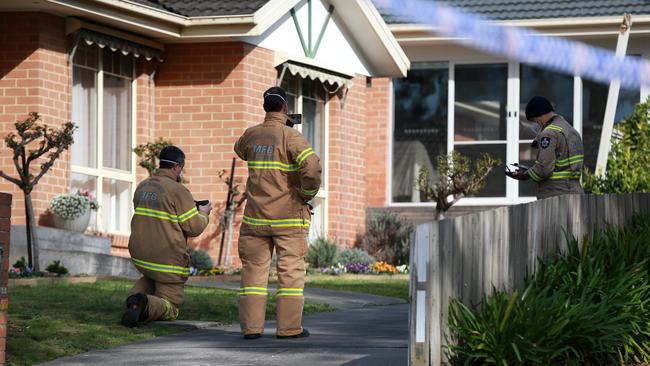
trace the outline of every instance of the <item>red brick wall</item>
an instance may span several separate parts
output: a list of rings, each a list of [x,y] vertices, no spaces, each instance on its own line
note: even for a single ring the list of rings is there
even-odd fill
[[[387,190],[387,177],[389,165],[390,164],[388,150],[390,138],[389,131],[391,111],[390,94],[391,83],[390,78],[373,78],[371,85],[368,89],[366,102],[367,110],[366,124],[365,167],[366,207],[384,207],[388,205],[389,201]]]
[[[336,96],[330,99],[329,108],[329,173],[328,192],[329,208],[328,217],[329,221],[328,236],[338,240],[343,246],[351,246],[356,238],[357,234],[363,231],[365,224],[365,203],[366,189],[364,179],[366,173],[365,165],[368,158],[365,154],[366,136],[366,79],[362,76],[356,76],[345,100]]]
[[[232,149],[234,143],[246,128],[261,122],[264,114],[261,104],[261,96],[264,90],[274,84],[277,73],[273,65],[273,52],[241,42],[225,43],[178,44],[167,46],[165,61],[159,68],[156,80],[156,135],[172,141],[186,153],[185,177],[189,182],[188,187],[196,199],[208,199],[216,203],[208,228],[192,245],[209,251],[213,258],[217,258],[220,240],[218,229],[219,215],[223,208],[219,206],[226,200],[227,186],[216,176],[219,170],[226,169],[229,173],[232,159],[235,155]],[[246,175],[246,166],[238,160],[236,179],[243,191]],[[233,256],[237,260],[237,250],[236,246],[238,225],[235,225]]]
[[[69,120],[70,110],[70,70],[66,63],[66,45],[64,19],[54,16],[41,13],[0,13],[0,136],[4,138],[8,133],[14,131],[13,122],[23,119],[32,111],[40,112],[43,122],[51,126],[58,126]],[[47,222],[47,218],[41,216],[47,209],[52,198],[67,191],[68,179],[68,155],[64,154],[43,178],[32,193],[35,215],[39,223]],[[13,203],[14,224],[21,224],[25,222],[24,203],[21,191],[14,185],[0,178],[0,191],[11,192],[16,198]],[[16,172],[11,158],[12,152],[2,143],[0,150],[0,168],[8,174],[15,176]],[[37,172],[41,163],[36,160],[32,165],[32,172]]]
[[[0,275],[0,364],[5,364],[6,339],[7,333],[7,321],[8,299],[7,289],[8,281],[9,256],[10,252],[9,241],[10,243],[11,209],[12,195],[0,192],[0,245],[2,246],[3,252],[0,259],[2,264]]]

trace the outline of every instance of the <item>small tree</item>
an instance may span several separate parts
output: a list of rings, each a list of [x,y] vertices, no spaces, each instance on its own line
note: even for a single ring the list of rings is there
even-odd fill
[[[436,169],[439,175],[437,180],[433,179],[430,171],[424,167],[420,169],[416,183],[422,195],[426,201],[434,201],[436,204],[436,219],[440,219],[444,218],[444,214],[459,200],[464,197],[474,195],[484,187],[487,176],[494,167],[500,164],[500,161],[492,157],[488,154],[483,154],[481,158],[471,164],[469,157],[464,156],[455,151],[449,155],[441,154],[436,159]]]
[[[617,125],[616,132],[612,138],[612,147],[607,160],[607,169],[605,173],[596,175],[585,169],[583,184],[586,191],[590,191],[597,194],[614,193],[650,192],[650,171],[648,167],[650,163],[650,127],[649,122],[650,98],[645,102],[637,105],[633,114]]]
[[[28,265],[38,272],[38,256],[37,249],[34,245],[34,238],[32,232],[34,220],[33,208],[31,198],[31,193],[40,180],[53,165],[58,157],[73,144],[73,134],[75,127],[72,122],[68,122],[59,128],[52,128],[39,123],[41,119],[38,113],[32,111],[26,119],[15,123],[16,132],[11,133],[5,137],[5,145],[13,151],[13,161],[18,174],[17,178],[12,177],[0,170],[1,177],[15,184],[23,191],[26,216],[26,225],[28,260]],[[47,157],[40,167],[40,171],[34,176],[30,171],[30,164],[47,153]],[[38,147],[33,150],[25,150],[31,142]]]
[[[157,160],[159,156],[161,151],[164,147],[172,145],[172,142],[164,140],[162,137],[159,137],[157,141],[151,142],[144,144],[139,145],[133,149],[134,153],[140,158],[139,166],[145,168],[148,172],[149,176],[152,176],[155,171],[157,167]]]

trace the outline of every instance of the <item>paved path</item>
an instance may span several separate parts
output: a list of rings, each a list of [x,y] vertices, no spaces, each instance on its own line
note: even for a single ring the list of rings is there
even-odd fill
[[[307,339],[279,340],[274,337],[275,321],[266,322],[265,337],[257,340],[242,340],[238,325],[214,326],[210,323],[195,323],[199,329],[129,344],[111,349],[96,351],[55,360],[44,365],[220,365],[237,366],[244,365],[285,366],[296,365],[305,366],[346,365],[401,366],[407,364],[408,333],[408,304],[389,305],[402,300],[349,292],[342,292],[307,288],[306,297],[312,300],[324,300],[336,307],[344,310],[305,316],[302,323],[313,334]],[[223,288],[230,285],[218,284]]]

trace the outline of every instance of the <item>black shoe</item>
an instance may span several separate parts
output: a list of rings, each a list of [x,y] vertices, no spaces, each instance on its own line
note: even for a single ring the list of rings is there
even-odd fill
[[[250,334],[246,334],[244,335],[244,339],[246,339],[251,340],[260,338],[262,336],[261,333],[252,333]]]
[[[309,337],[310,333],[309,332],[306,328],[303,328],[302,332],[298,334],[287,336],[283,336],[277,335],[277,338],[280,339],[285,339],[300,338],[304,338]]]
[[[121,324],[127,327],[133,327],[137,326],[138,321],[140,321],[144,313],[148,303],[148,300],[146,295],[142,293],[137,293],[137,294],[129,296],[126,301],[127,310],[123,314],[121,321]]]

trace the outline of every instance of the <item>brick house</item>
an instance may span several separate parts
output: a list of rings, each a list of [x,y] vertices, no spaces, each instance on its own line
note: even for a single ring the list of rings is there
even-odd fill
[[[147,176],[131,151],[135,146],[161,137],[181,147],[187,153],[186,176],[194,198],[223,202],[226,197],[226,186],[217,176],[218,170],[230,168],[233,143],[245,129],[263,121],[262,91],[278,82],[289,91],[291,112],[303,113],[302,130],[323,160],[325,180],[316,200],[311,236],[324,235],[340,240],[342,245],[351,245],[364,226],[368,206],[384,206],[387,201],[386,174],[382,167],[388,157],[389,95],[390,77],[404,77],[410,63],[375,7],[369,1],[255,0],[210,2],[138,0],[43,0],[33,1],[11,0],[0,2],[0,131],[3,136],[12,131],[15,120],[24,118],[29,111],[38,111],[50,126],[70,120],[79,125],[71,151],[60,159],[32,194],[38,225],[51,225],[47,210],[54,196],[84,188],[97,195],[101,207],[90,220],[93,231],[112,237],[112,253],[128,256],[126,249],[135,185]],[[192,244],[216,257],[220,238],[217,232],[218,212],[214,213],[207,231]],[[13,207],[14,224],[25,223],[22,194],[8,182],[0,180],[0,191],[14,193]],[[8,150],[2,146],[0,170],[15,173]],[[237,183],[245,182],[246,164],[237,161]]]

